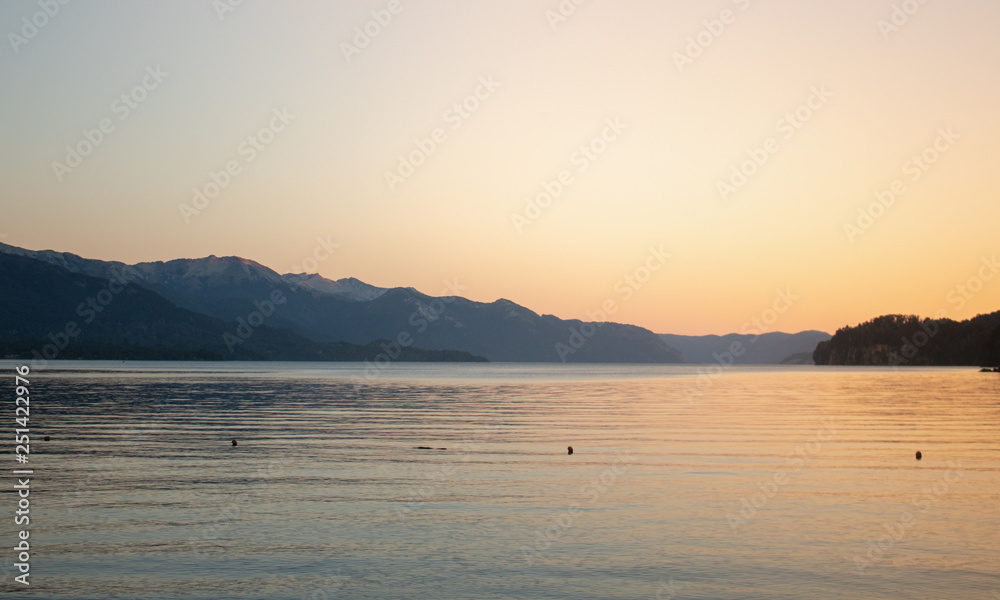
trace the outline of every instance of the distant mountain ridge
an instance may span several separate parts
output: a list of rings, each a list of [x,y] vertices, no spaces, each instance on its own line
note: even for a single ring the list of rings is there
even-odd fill
[[[734,355],[735,364],[801,364],[805,352],[810,356],[820,342],[830,339],[830,334],[813,330],[793,334],[778,332],[763,333],[758,335],[730,334],[726,335],[690,336],[666,334],[659,335],[666,344],[680,351],[687,362],[705,364],[718,363],[720,355],[732,354],[730,350],[734,342],[739,344],[739,356]]]
[[[283,280],[288,283],[319,294],[327,295],[355,301],[370,301],[386,293],[389,289],[376,287],[363,282],[355,278],[346,278],[334,281],[324,278],[317,274],[303,274],[288,274],[282,275]]]
[[[135,264],[87,259],[75,255],[51,251],[31,251],[0,243],[0,252],[36,259],[76,273],[104,279],[122,278],[156,293],[182,308],[231,323],[252,313],[256,305],[278,290],[288,301],[266,321],[269,328],[290,329],[298,335],[320,343],[341,342],[364,345],[380,339],[432,350],[464,352],[494,361],[533,362],[682,363],[682,355],[649,330],[634,326],[613,323],[591,324],[539,314],[507,300],[484,303],[471,301],[456,295],[433,297],[409,288],[382,289],[351,278],[334,281],[310,274],[280,274],[254,261],[238,257],[210,257]],[[581,327],[593,335],[580,336]]]
[[[274,329],[262,324],[235,324],[180,308],[154,292],[121,279],[105,279],[72,272],[60,266],[24,256],[0,253],[0,308],[0,357],[30,359],[39,362],[57,359],[242,360],[356,361],[375,360],[384,349],[377,343],[365,346],[343,343],[317,343],[285,330]],[[406,347],[395,359],[405,361],[468,361],[485,360],[465,353],[432,351]]]

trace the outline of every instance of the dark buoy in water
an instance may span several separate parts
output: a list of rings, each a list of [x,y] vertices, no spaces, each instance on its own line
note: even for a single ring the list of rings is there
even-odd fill
[[[238,444],[236,439],[233,439],[232,442],[232,446],[237,446]]]
[[[45,441],[50,441],[51,437],[47,435],[42,439]]]
[[[918,460],[918,461],[922,459],[922,455],[921,451],[917,451],[915,455],[916,460]]]
[[[572,455],[574,452],[573,448],[572,446],[568,446],[568,455]]]

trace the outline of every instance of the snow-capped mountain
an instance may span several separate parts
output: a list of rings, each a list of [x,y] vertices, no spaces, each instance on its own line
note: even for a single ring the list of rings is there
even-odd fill
[[[0,253],[33,258],[68,270],[72,272],[105,279],[118,278],[136,282],[145,286],[167,286],[180,290],[209,292],[212,288],[235,286],[245,286],[263,283],[270,285],[279,285],[283,283],[281,276],[272,270],[251,260],[238,257],[221,257],[213,256],[197,259],[177,259],[169,261],[148,262],[129,265],[121,262],[86,259],[71,253],[48,250],[34,251],[0,243]]]
[[[288,329],[271,327],[268,323],[255,323],[251,331],[236,324],[183,308],[141,285],[114,285],[107,279],[84,275],[47,262],[11,253],[0,253],[0,316],[0,357],[30,360],[33,368],[43,368],[54,359],[209,360],[374,361],[383,350],[378,342],[365,345],[310,340]],[[466,353],[450,351],[432,351],[408,346],[395,353],[395,360],[464,362],[481,360]]]
[[[288,330],[318,343],[341,342],[364,345],[380,340],[432,350],[459,350],[497,361],[522,362],[603,362],[668,363],[684,361],[682,356],[650,331],[636,326],[606,323],[585,327],[580,321],[560,319],[551,315],[541,315],[506,299],[490,303],[476,302],[458,296],[432,297],[411,288],[379,288],[351,278],[334,281],[312,274],[280,274],[265,266],[241,257],[215,257],[130,264],[85,259],[73,254],[50,251],[37,252],[0,244],[0,253],[14,254],[56,265],[71,272],[106,279],[118,279],[123,274],[134,283],[156,293],[181,308],[232,323],[258,312],[266,312],[266,327]],[[260,309],[270,302],[273,308]]]
[[[289,274],[282,275],[282,279],[287,283],[302,289],[311,291],[321,295],[331,296],[353,301],[371,301],[385,294],[389,289],[376,287],[363,282],[355,278],[345,278],[334,281],[323,277],[317,274]]]
[[[240,288],[261,286],[268,287],[284,283],[281,276],[272,270],[251,260],[237,257],[218,257],[213,255],[202,259],[180,259],[163,262],[153,262],[139,263],[133,266],[142,282],[156,286],[167,286],[178,291],[206,293],[214,296],[219,290],[234,287]]]
[[[0,243],[0,253],[29,258],[42,261],[67,270],[71,272],[104,279],[136,279],[139,275],[135,268],[122,262],[91,259],[86,259],[74,254],[65,252],[58,252],[51,250],[35,251]]]

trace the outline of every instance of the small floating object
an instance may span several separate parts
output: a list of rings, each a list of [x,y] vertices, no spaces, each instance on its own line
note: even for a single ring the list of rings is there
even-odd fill
[[[232,442],[232,446],[237,446],[238,444],[237,440],[235,439],[233,439]]]
[[[42,439],[45,441],[50,441],[51,437],[47,435]]]
[[[915,455],[916,460],[918,460],[918,461],[922,459],[922,455],[921,451],[917,451]]]
[[[567,451],[568,449],[568,455],[572,455],[574,452],[574,450],[572,446],[568,446]]]
[[[417,449],[426,450],[430,450],[434,449],[434,448],[426,446],[418,446],[414,448]]]

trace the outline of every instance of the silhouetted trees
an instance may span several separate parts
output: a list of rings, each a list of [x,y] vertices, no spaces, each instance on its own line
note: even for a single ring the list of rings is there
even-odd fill
[[[994,366],[1000,364],[1000,311],[959,322],[949,319],[924,319],[911,315],[884,315],[854,327],[845,327],[838,330],[831,340],[819,343],[812,357],[817,365],[960,366]]]

